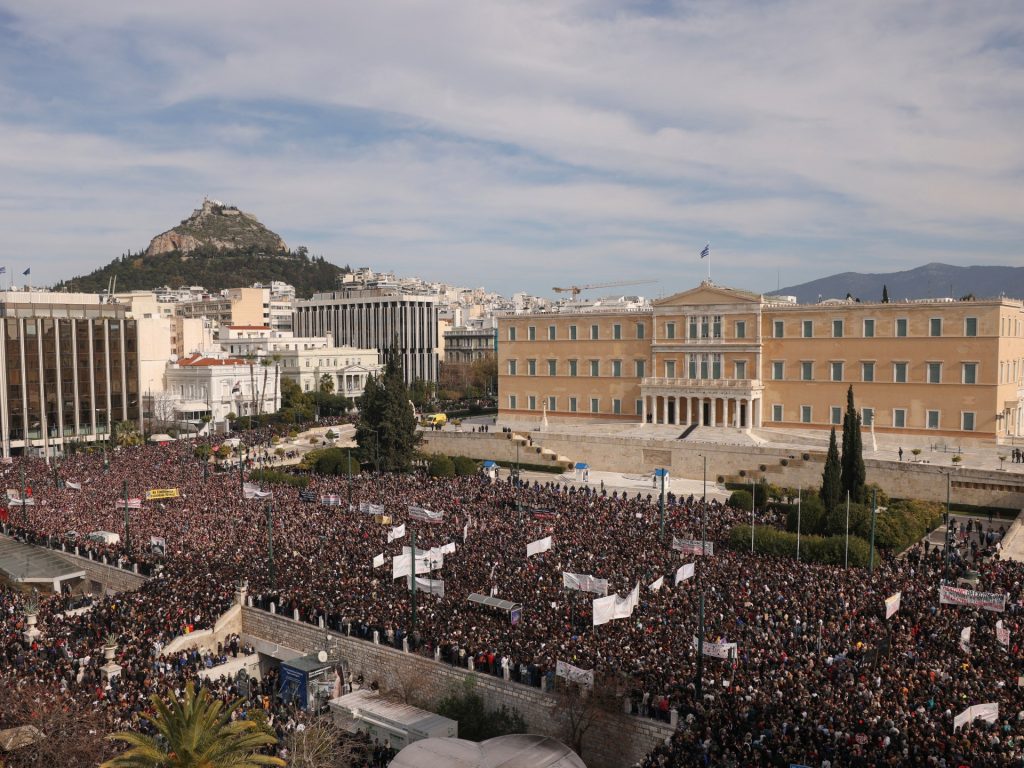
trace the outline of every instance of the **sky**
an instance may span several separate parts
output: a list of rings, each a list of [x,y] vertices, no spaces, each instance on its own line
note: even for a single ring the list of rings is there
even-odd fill
[[[656,297],[692,287],[709,274],[718,283],[764,292],[842,271],[891,272],[935,261],[957,264],[1024,264],[1024,7],[1020,1],[698,2],[583,0],[418,0],[253,2],[249,0],[142,2],[137,0],[0,0],[0,263],[14,276],[31,267],[35,286],[90,272],[185,219],[207,196],[250,211],[294,248],[303,245],[332,262],[511,293],[519,290],[550,297],[551,287],[642,280],[627,291]],[[710,242],[710,261],[698,256]]]

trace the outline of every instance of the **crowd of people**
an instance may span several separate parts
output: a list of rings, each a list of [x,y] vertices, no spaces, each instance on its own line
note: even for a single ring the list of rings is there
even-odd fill
[[[112,729],[136,726],[148,694],[167,684],[180,687],[198,665],[160,658],[160,647],[189,628],[209,627],[230,604],[237,581],[246,579],[255,605],[370,640],[374,637],[450,663],[465,665],[534,686],[552,681],[558,660],[592,671],[629,701],[633,713],[679,721],[674,738],[645,759],[646,768],[692,765],[927,766],[1024,765],[1024,695],[1019,684],[1023,567],[1012,561],[955,558],[948,567],[939,548],[880,559],[873,573],[758,556],[724,546],[730,527],[750,521],[751,511],[669,495],[663,526],[657,497],[576,488],[562,483],[493,482],[484,475],[436,480],[421,475],[363,474],[352,478],[311,476],[307,490],[344,500],[340,507],[299,499],[299,488],[274,484],[271,498],[244,499],[238,473],[209,472],[186,443],[123,449],[108,458],[93,454],[71,456],[55,469],[34,458],[0,466],[6,488],[19,488],[22,468],[36,505],[8,508],[8,532],[42,543],[69,548],[68,531],[95,555],[156,575],[139,591],[105,599],[83,615],[59,619],[65,597],[52,598],[40,616],[41,646],[27,650],[19,639],[20,596],[5,591],[6,629],[0,653],[0,676],[35,680],[102,700]],[[455,543],[429,578],[444,581],[444,596],[417,593],[415,618],[407,579],[392,579],[392,559],[413,543],[419,551]],[[563,571],[607,579],[610,592],[625,596],[639,583],[639,601],[631,616],[594,627],[590,594],[563,588]],[[938,604],[939,583],[963,575],[968,567],[978,571],[978,590],[1007,595],[1003,614]],[[737,644],[734,658],[705,657],[698,693],[696,642],[700,595],[704,595],[705,639]],[[122,683],[105,691],[97,681],[103,636],[118,634]],[[129,531],[117,503],[126,485],[132,498],[154,488],[178,488],[179,498],[149,502],[129,512]],[[998,702],[999,718],[953,730],[953,718],[970,705]],[[519,618],[468,602],[470,593],[494,596],[523,606]],[[673,538],[693,540],[703,537],[714,544],[714,555],[700,557],[673,549]],[[86,541],[85,533],[102,530],[121,534],[120,545]],[[409,517],[410,504],[444,514],[439,523]],[[527,558],[527,543],[552,536],[550,550]],[[900,591],[901,609],[887,620],[883,600]],[[678,567],[695,561],[695,577],[673,584]],[[759,526],[780,524],[773,513],[761,510],[754,520]],[[359,512],[361,502],[384,507],[385,517]],[[150,551],[151,536],[167,542],[163,555]],[[1011,634],[1005,646],[996,635],[999,618]],[[405,523],[406,535],[389,542],[389,532]],[[960,646],[963,628],[972,627],[970,645]],[[269,564],[268,519],[273,537],[273,569]],[[247,441],[266,444],[269,435],[252,433]],[[229,682],[217,692],[233,695]]]

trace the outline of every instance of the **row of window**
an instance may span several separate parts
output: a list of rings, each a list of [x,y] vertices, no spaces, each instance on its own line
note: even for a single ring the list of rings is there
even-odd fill
[[[963,362],[961,366],[960,384],[978,384],[979,363],[975,362]],[[925,382],[931,384],[941,384],[943,379],[943,362],[926,362]],[[892,383],[908,383],[909,362],[893,362],[892,367]],[[841,361],[832,361],[828,363],[829,381],[845,381],[845,363]],[[815,362],[802,360],[799,364],[799,381],[814,381]],[[876,362],[866,361],[861,363],[861,382],[876,382]],[[778,381],[785,380],[785,361],[771,361],[772,380]]]
[[[635,339],[643,340],[646,336],[646,324],[638,321],[634,326]],[[622,323],[615,323],[612,327],[611,340],[622,340]],[[589,330],[589,340],[600,340],[600,324],[591,324]],[[568,340],[579,340],[579,329],[576,324],[568,326]],[[547,340],[553,341],[558,339],[557,325],[548,325],[547,330]],[[527,341],[537,341],[537,326],[527,326]],[[508,341],[517,341],[517,330],[516,326],[509,326],[508,331]]]
[[[928,429],[942,429],[942,415],[940,410],[927,410],[925,414],[924,427]],[[894,408],[892,412],[891,427],[896,428],[905,428],[909,426],[907,418],[907,408]],[[960,412],[960,431],[974,431],[976,427],[976,412]],[[829,424],[834,425],[842,424],[845,408],[840,406],[830,406],[829,411]],[[799,410],[799,422],[807,424],[813,423],[813,408],[809,405],[800,405]],[[861,412],[862,425],[869,428],[875,421],[875,410],[871,408],[863,408]],[[785,422],[785,407],[781,404],[772,404],[772,422]]]
[[[943,337],[943,317],[929,318],[928,325],[928,337]],[[909,318],[896,318],[894,323],[893,336],[898,337],[908,337]],[[846,334],[846,321],[842,319],[832,319],[831,324],[831,338],[844,338]],[[800,320],[800,338],[815,338],[815,321],[808,319]],[[872,318],[862,319],[861,333],[864,338],[874,338],[876,334],[876,320]],[[963,333],[964,337],[976,337],[978,329],[977,317],[969,317],[964,319]],[[785,338],[785,320],[773,320],[773,338]]]
[[[585,361],[586,365],[585,370],[589,370],[589,376],[594,377],[600,376],[601,361],[596,359]],[[634,360],[633,365],[633,375],[640,379],[646,376],[646,360]],[[611,360],[606,362],[610,367],[610,375],[614,377],[621,377],[623,373],[622,360]],[[571,377],[579,376],[579,360],[573,359],[567,361],[567,375]],[[525,375],[532,376],[537,376],[538,360],[530,359],[526,361]],[[551,359],[546,361],[547,376],[557,376],[557,360]],[[519,375],[518,360],[507,360],[509,376]]]
[[[686,339],[722,339],[723,320],[721,315],[690,316],[685,322]],[[847,321],[842,318],[829,321],[832,338],[843,338],[847,336]],[[815,324],[823,322],[810,319],[799,320],[800,338],[815,338]],[[936,317],[928,320],[928,336],[933,337],[943,337],[944,318]],[[861,321],[861,334],[863,338],[874,338],[876,334],[876,318],[866,318]],[[896,337],[908,337],[909,318],[895,318],[892,335]],[[964,318],[963,337],[976,337],[978,333],[978,322],[976,317]],[[786,320],[778,319],[772,322],[772,334],[774,338],[786,338]],[[677,339],[677,322],[669,321],[663,324],[663,339],[670,340]],[[747,321],[735,321],[733,338],[746,339]],[[646,337],[646,324],[638,321],[634,324],[635,332],[634,338],[642,340]],[[611,339],[622,340],[623,327],[621,323],[614,323],[611,328]],[[599,340],[602,332],[598,323],[589,326],[589,340]],[[558,327],[552,324],[547,327],[547,340],[554,341],[558,339]],[[568,326],[568,340],[579,340],[579,328],[576,324]],[[526,327],[528,341],[537,341],[537,326]],[[508,341],[517,341],[517,327],[508,326]]]
[[[687,355],[687,374],[690,379],[710,379],[717,380],[722,378],[722,354]],[[975,362],[963,362],[961,366],[960,384],[978,384],[979,363]],[[941,384],[943,380],[943,362],[926,362],[925,383]],[[846,363],[842,361],[830,361],[828,365],[829,381],[840,382],[846,380]],[[908,383],[909,362],[893,362],[892,383]],[[860,382],[876,382],[876,363],[872,361],[860,362]],[[815,381],[815,361],[800,361],[799,366],[799,381]],[[771,361],[772,380],[780,381],[786,380],[786,361]],[[744,381],[747,377],[747,361],[733,361],[733,378]],[[590,377],[599,377],[601,373],[601,361],[596,359],[585,361]],[[623,360],[607,361],[611,377],[621,377],[623,373]],[[646,374],[646,360],[634,360],[633,365],[633,375],[637,378],[644,378]],[[567,361],[566,375],[573,377],[580,375],[579,360],[571,359]],[[664,378],[676,378],[676,361],[669,360],[664,362]],[[526,363],[525,376],[538,376],[538,360],[528,359]],[[558,376],[558,361],[550,358],[546,362],[546,376]],[[507,360],[508,376],[519,375],[518,359]]]
[[[564,401],[568,413],[586,412],[596,414],[605,412],[601,410],[601,398],[593,397],[588,399],[571,396]],[[539,398],[534,395],[528,395],[522,404],[529,410],[538,410],[544,405],[548,411],[557,411],[559,399],[553,395],[546,398]],[[617,397],[610,400],[611,410],[606,412],[615,415],[623,414],[623,401]],[[508,395],[508,408],[514,410],[520,407],[520,401],[516,394]],[[642,411],[642,400],[636,400],[634,404],[635,409],[631,415],[639,415]],[[589,404],[589,411],[583,410],[582,406]]]

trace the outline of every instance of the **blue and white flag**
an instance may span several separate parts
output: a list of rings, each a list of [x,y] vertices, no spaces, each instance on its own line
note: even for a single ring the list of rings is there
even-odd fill
[[[710,252],[710,247],[707,243],[700,253],[701,260],[709,256]]]

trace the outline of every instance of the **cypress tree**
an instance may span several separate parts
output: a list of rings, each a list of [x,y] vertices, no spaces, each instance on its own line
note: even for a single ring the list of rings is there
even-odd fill
[[[881,303],[889,303],[889,298],[888,294],[887,285],[883,283],[883,290],[882,294]]]
[[[831,430],[829,447],[822,478],[822,484],[819,494],[826,511],[826,515],[829,521],[840,505],[841,497],[843,493],[842,480],[842,470],[834,426]]]
[[[420,438],[416,431],[415,415],[409,397],[409,390],[405,384],[399,355],[391,350],[382,376],[369,378],[360,401],[360,413],[356,428],[356,440],[359,447],[361,460],[379,466],[380,470],[394,472],[407,471],[411,466],[415,448]]]
[[[863,502],[864,496],[864,489],[866,481],[866,473],[862,453],[861,419],[854,405],[853,389],[851,384],[848,390],[846,414],[843,423],[843,446],[841,463],[842,467],[841,484],[843,492],[849,492],[851,501],[857,503]]]

